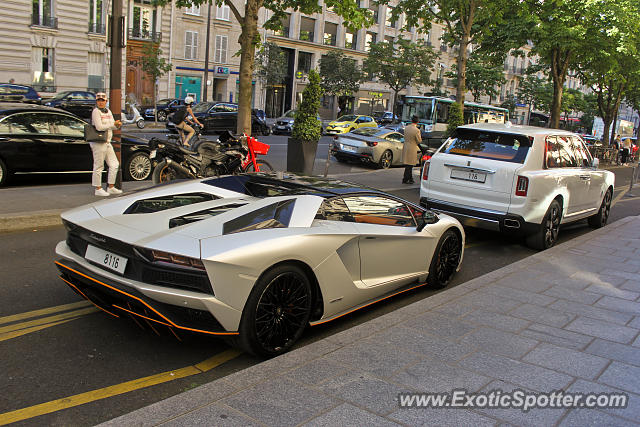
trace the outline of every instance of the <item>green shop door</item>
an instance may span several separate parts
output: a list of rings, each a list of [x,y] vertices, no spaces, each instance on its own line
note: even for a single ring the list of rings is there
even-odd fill
[[[187,96],[192,96],[195,100],[195,102],[199,102],[201,97],[201,89],[202,79],[201,77],[187,76],[176,76],[175,85],[175,94],[176,98],[183,99]]]

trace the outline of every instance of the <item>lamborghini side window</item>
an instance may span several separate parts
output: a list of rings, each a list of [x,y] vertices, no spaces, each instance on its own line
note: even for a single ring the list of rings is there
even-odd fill
[[[271,204],[224,223],[223,228],[223,234],[230,234],[247,231],[271,228],[288,228],[295,204],[295,199],[291,199]]]
[[[345,197],[344,200],[356,223],[363,223],[381,225],[412,227],[416,226],[413,216],[407,205],[398,201],[382,196],[354,196],[350,197]]]
[[[343,199],[339,197],[329,199],[325,199],[318,210],[315,219],[334,221],[353,222],[353,218]]]

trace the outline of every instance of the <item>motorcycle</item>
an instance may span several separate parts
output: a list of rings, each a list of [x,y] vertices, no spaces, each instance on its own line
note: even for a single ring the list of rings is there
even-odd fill
[[[139,129],[143,129],[146,125],[144,117],[143,118],[134,104],[129,104],[130,107],[133,114],[131,118],[129,119],[124,111],[121,117],[122,124],[131,124],[135,123]]]
[[[151,149],[150,158],[162,158],[155,167],[153,173],[153,180],[154,184],[166,182],[177,179],[189,178],[193,179],[214,176],[229,175],[247,172],[273,171],[273,167],[266,161],[255,156],[267,154],[270,146],[245,135],[238,139],[228,132],[221,135],[216,142],[203,142],[197,145],[195,152],[185,148],[173,142],[153,138],[149,143]]]

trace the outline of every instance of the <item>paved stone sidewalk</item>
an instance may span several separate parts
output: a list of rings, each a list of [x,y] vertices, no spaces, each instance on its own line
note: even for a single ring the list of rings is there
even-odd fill
[[[639,425],[640,410],[640,217],[629,217],[595,231],[335,335],[103,424],[109,426],[167,425],[178,426],[208,425],[215,426],[292,426],[495,425],[551,425],[574,426],[597,425]],[[518,409],[400,409],[397,399],[400,392],[448,392],[460,388],[472,391],[510,390],[519,389],[548,393],[560,389],[571,392],[624,392],[630,396],[626,409],[534,409],[525,413]]]

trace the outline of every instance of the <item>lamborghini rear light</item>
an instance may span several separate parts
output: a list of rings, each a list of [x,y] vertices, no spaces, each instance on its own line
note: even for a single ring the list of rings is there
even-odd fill
[[[529,181],[527,177],[522,176],[518,176],[516,187],[515,195],[517,196],[521,196],[526,197],[527,195],[528,189],[528,185]]]
[[[423,167],[422,180],[428,180],[428,175],[430,162],[425,162]]]
[[[196,258],[192,258],[180,255],[173,254],[161,251],[152,250],[153,261],[159,261],[178,265],[187,267],[191,267],[204,270],[205,269],[204,265],[200,259]]]

